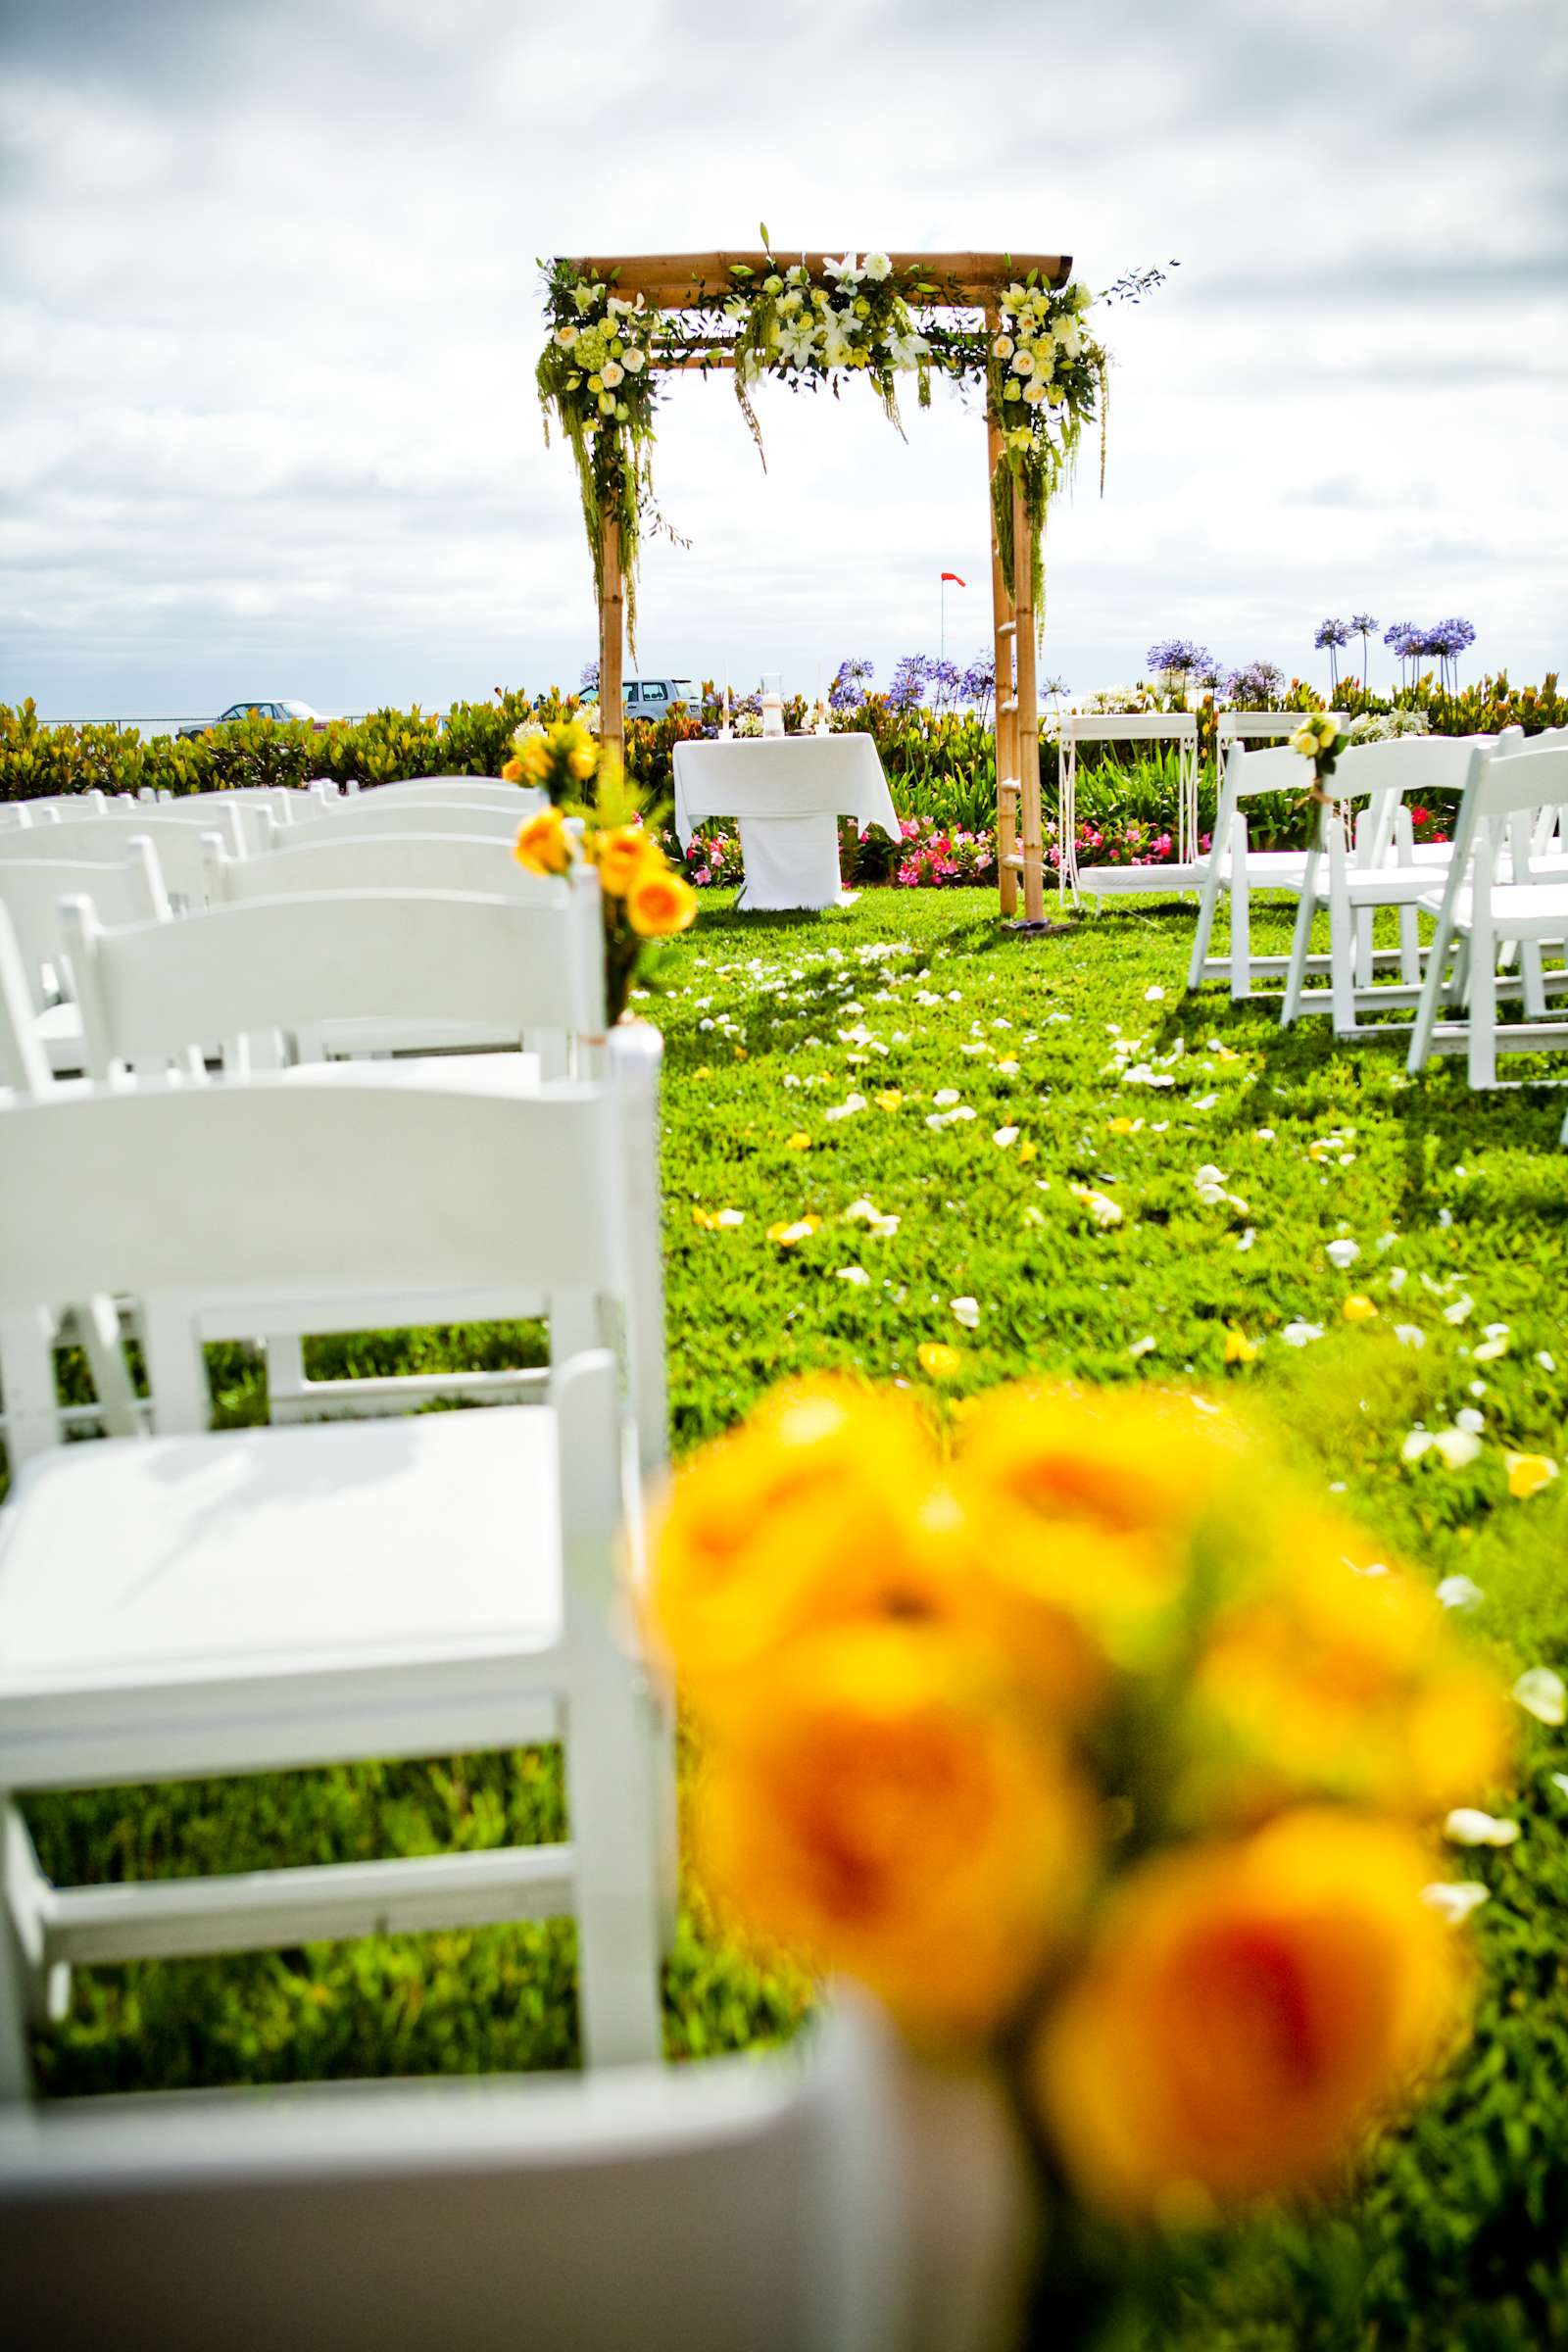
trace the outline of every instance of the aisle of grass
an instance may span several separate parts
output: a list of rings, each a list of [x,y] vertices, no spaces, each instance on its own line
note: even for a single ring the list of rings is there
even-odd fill
[[[1541,1089],[1475,1099],[1452,1064],[1412,1085],[1393,1048],[1334,1048],[1318,1025],[1282,1037],[1268,1007],[1182,998],[1190,909],[1122,908],[1049,943],[1003,940],[989,895],[870,892],[854,910],[819,918],[740,918],[705,898],[703,922],[669,962],[670,994],[643,1007],[664,1027],[666,1240],[671,1403],[677,1452],[724,1427],[777,1377],[826,1363],[918,1384],[938,1405],[1022,1372],[1224,1385],[1271,1405],[1323,1475],[1436,1578],[1466,1573],[1482,1591],[1472,1623],[1510,1665],[1568,1664],[1567,1478],[1528,1502],[1509,1496],[1504,1454],[1565,1449],[1568,1157],[1556,1149],[1562,1099]],[[1160,2343],[1528,2345],[1568,2340],[1568,2009],[1563,1945],[1568,1838],[1568,1736],[1521,1721],[1520,1845],[1454,1869],[1494,1887],[1479,1927],[1491,1982],[1475,2045],[1427,2120],[1383,2153],[1350,2215],[1328,2234],[1263,2227],[1211,2277],[1195,2270]],[[551,1926],[370,1942],[197,1964],[107,1970],[79,1980],[71,2020],[38,2045],[50,2090],[572,2063],[569,1932]],[[46,1867],[65,1880],[360,1856],[559,1834],[559,1776],[549,1753],[63,1799],[30,1806]],[[666,1988],[670,2052],[704,2053],[787,2033],[808,1997],[798,1978],[758,1976],[688,1916]],[[1401,1458],[1406,1433],[1479,1413],[1483,1447],[1466,1468]],[[227,1415],[255,1412],[255,1372],[230,1353],[214,1366]],[[956,1373],[935,1385],[919,1367],[928,1341],[957,1349]],[[1370,1299],[1375,1317],[1346,1321],[1350,1297]],[[1357,1245],[1348,1267],[1327,1254],[1335,1240]],[[489,1343],[446,1342],[466,1362]]]

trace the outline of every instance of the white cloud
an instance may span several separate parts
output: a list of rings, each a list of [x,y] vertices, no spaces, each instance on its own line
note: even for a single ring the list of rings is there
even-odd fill
[[[0,699],[33,691],[46,710],[205,708],[267,680],[331,709],[570,678],[593,644],[592,591],[567,453],[543,447],[531,377],[538,335],[535,259],[555,251],[685,250],[755,241],[757,220],[817,245],[1068,247],[1093,284],[1174,254],[1184,266],[1149,305],[1113,314],[1109,474],[1101,502],[1091,456],[1050,529],[1048,667],[1079,689],[1136,672],[1155,635],[1198,634],[1224,657],[1312,669],[1315,622],[1334,610],[1476,620],[1476,660],[1525,678],[1562,659],[1563,564],[1541,519],[1564,505],[1561,116],[1568,43],[1551,0],[1435,0],[1420,28],[1353,0],[1102,2],[1095,11],[1004,0],[976,18],[928,1],[800,8],[765,41],[743,11],[644,0],[578,17],[477,0],[235,1],[64,0],[21,15],[0,120]],[[935,647],[940,569],[972,583],[948,595],[949,652],[976,650],[989,634],[980,423],[945,389],[899,442],[866,399],[764,397],[765,477],[725,384],[678,382],[663,413],[657,466],[662,506],[693,545],[649,544],[643,594],[642,666],[753,674],[766,663],[809,689],[844,656]],[[1014,98],[999,125],[988,59],[1002,53]]]

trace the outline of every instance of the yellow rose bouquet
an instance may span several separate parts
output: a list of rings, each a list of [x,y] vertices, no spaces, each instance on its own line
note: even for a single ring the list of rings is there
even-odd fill
[[[607,1011],[612,1024],[624,1013],[635,981],[648,977],[647,958],[654,944],[688,929],[697,918],[697,893],[666,860],[648,812],[626,782],[614,749],[602,746],[577,723],[566,720],[531,738],[521,746],[517,763],[525,777],[550,793],[552,803],[520,827],[513,854],[526,872],[560,877],[584,860],[598,872],[605,932]],[[553,792],[552,783],[563,765],[573,791]],[[592,783],[592,801],[577,797]]]
[[[1338,759],[1349,746],[1349,737],[1341,731],[1334,716],[1326,711],[1307,712],[1288,739],[1289,748],[1312,762],[1313,770],[1311,797],[1320,803],[1328,797],[1324,788],[1334,772]]]
[[[738,1930],[869,1987],[923,2054],[984,2063],[1006,2095],[1039,2182],[1043,2255],[1036,2319],[1063,2346],[1115,2297],[1132,2233],[1147,2239],[1226,2217],[1253,2200],[1336,2183],[1375,2129],[1411,2100],[1462,2037],[1472,1967],[1432,1842],[1447,1807],[1478,1803],[1509,1768],[1507,1701],[1427,1588],[1290,1474],[1259,1436],[1199,1398],[1150,1390],[1005,1389],[979,1401],[946,1453],[907,1396],[825,1378],[781,1390],[678,1476],[659,1526],[648,1602],[650,1641],[677,1680],[699,1738],[695,1862],[720,1912]]]

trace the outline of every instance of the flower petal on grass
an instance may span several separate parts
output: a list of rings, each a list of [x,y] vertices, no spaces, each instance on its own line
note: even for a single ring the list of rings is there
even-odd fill
[[[1568,1719],[1568,1690],[1561,1676],[1554,1669],[1537,1666],[1523,1673],[1513,1686],[1511,1695],[1524,1710],[1548,1727],[1561,1727]]]
[[[1490,1899],[1491,1889],[1479,1882],[1449,1883],[1440,1882],[1429,1885],[1422,1889],[1422,1899],[1438,1911],[1452,1925],[1460,1925],[1477,1909]]]
[[[929,1377],[940,1380],[954,1377],[960,1370],[962,1360],[959,1350],[945,1343],[927,1342],[919,1345],[916,1351],[919,1366]]]
[[[964,1328],[972,1332],[978,1328],[981,1314],[979,1303],[973,1297],[963,1296],[951,1299],[949,1308],[956,1321]]]
[[[1453,1574],[1442,1580],[1436,1589],[1436,1596],[1441,1605],[1447,1609],[1466,1610],[1479,1606],[1484,1597],[1481,1589],[1468,1577],[1462,1574]]]
[[[1513,1844],[1520,1837],[1520,1825],[1516,1820],[1496,1818],[1478,1808],[1460,1807],[1448,1811],[1444,1824],[1444,1834],[1450,1841],[1469,1846],[1484,1845],[1501,1847]]]
[[[1541,1493],[1558,1477],[1558,1464],[1550,1457],[1533,1453],[1508,1453],[1504,1456],[1510,1495],[1520,1499],[1528,1499]]]

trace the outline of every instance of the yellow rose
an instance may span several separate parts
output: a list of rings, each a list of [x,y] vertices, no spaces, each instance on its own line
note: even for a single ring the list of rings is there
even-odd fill
[[[520,784],[523,774],[522,762],[519,758],[514,757],[503,763],[500,772],[502,780]]]
[[[661,849],[640,826],[626,825],[594,835],[591,854],[598,870],[602,889],[610,896],[624,897],[640,876],[667,871]]]
[[[666,868],[646,873],[634,882],[626,897],[627,918],[633,930],[643,937],[664,937],[687,930],[695,920],[698,908],[697,893],[683,877]]]
[[[1174,2218],[1309,2185],[1332,2176],[1375,2119],[1457,2037],[1467,1978],[1463,1944],[1421,1893],[1433,1871],[1424,1843],[1404,1827],[1327,1808],[1283,1815],[1251,1839],[1156,1858],[1137,1868],[1111,1901],[1082,1976],[1047,2022],[1033,2054],[1033,2082],[1070,2175],[1088,2200],[1123,2218]]]
[[[1002,1706],[942,1633],[886,1625],[824,1634],[795,1645],[775,1663],[762,1701],[733,1718],[712,1746],[697,1841],[705,1877],[742,1923],[867,1984],[912,2030],[944,2036],[984,2034],[1016,2007],[1072,1916],[1087,1872],[1087,1810],[1053,1746]]]
[[[1311,1791],[1368,1800],[1401,1812],[1430,1816],[1495,1785],[1508,1769],[1511,1722],[1501,1686],[1482,1663],[1466,1654],[1428,1587],[1384,1561],[1360,1531],[1313,1506],[1298,1505],[1287,1523],[1266,1531],[1251,1559],[1252,1581],[1220,1608],[1198,1662],[1193,1690],[1203,1749],[1215,1759],[1203,1808],[1259,1813],[1286,1796]]]
[[[523,825],[517,835],[514,853],[517,862],[527,871],[541,875],[560,875],[567,871],[571,858],[571,841],[560,811],[552,807],[542,810]]]
[[[658,1641],[685,1683],[704,1700],[721,1698],[725,1682],[749,1673],[802,1632],[858,1619],[952,1617],[956,1609],[956,1564],[943,1524],[930,1524],[921,1507],[934,1476],[935,1457],[924,1422],[909,1399],[827,1377],[782,1386],[737,1430],[703,1449],[675,1478],[652,1546],[651,1612]]]

